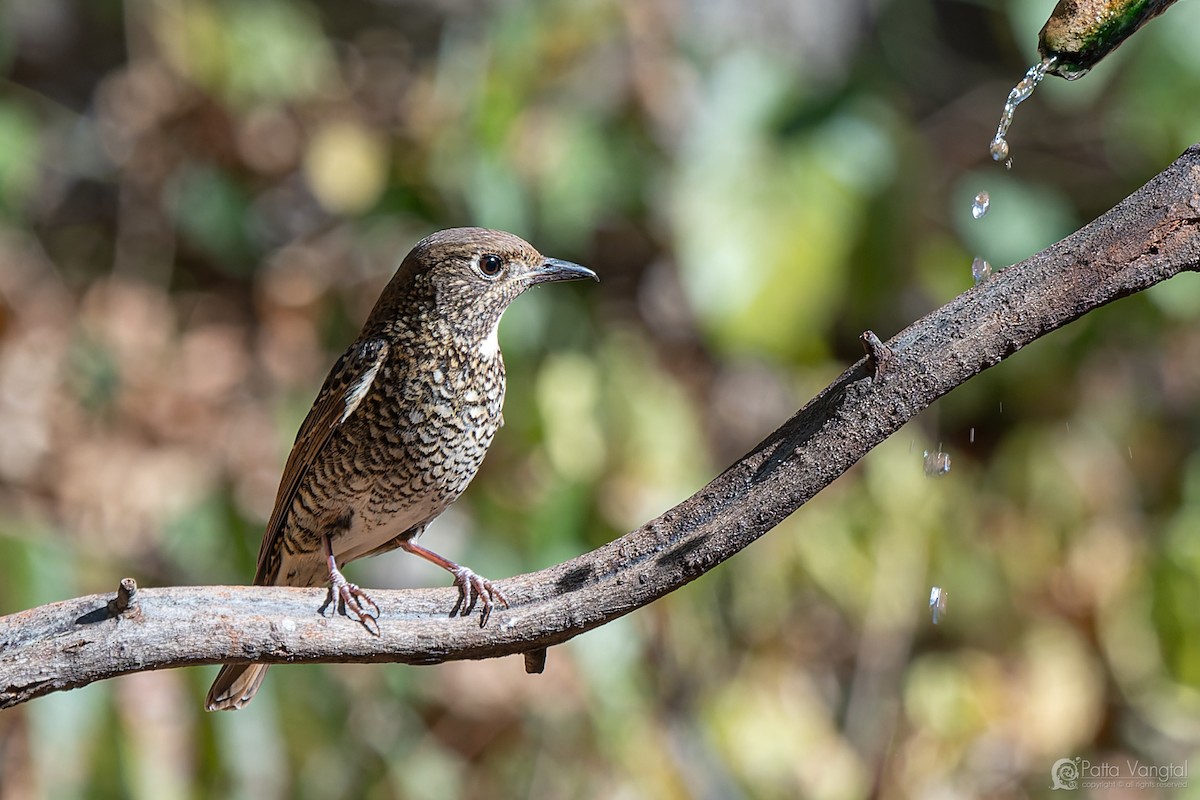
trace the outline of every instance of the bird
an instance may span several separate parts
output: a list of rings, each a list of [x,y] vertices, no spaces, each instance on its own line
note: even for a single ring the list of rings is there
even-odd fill
[[[347,562],[401,548],[451,572],[460,597],[451,614],[470,615],[478,602],[482,627],[496,604],[509,605],[504,593],[489,580],[419,544],[424,529],[462,494],[476,473],[501,423],[506,376],[497,336],[501,316],[513,300],[529,288],[543,283],[598,278],[595,272],[572,262],[546,257],[514,234],[481,228],[453,228],[433,233],[414,245],[384,289],[356,339],[335,362],[300,429],[287,461],[260,549],[254,584],[309,587],[328,583],[329,596],[319,613],[331,604],[377,635],[379,608],[367,593],[340,572]],[[268,664],[224,664],[206,697],[207,710],[233,710],[247,705],[262,684]]]

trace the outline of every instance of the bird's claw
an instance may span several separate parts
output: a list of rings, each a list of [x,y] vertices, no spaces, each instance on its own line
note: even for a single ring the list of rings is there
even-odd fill
[[[490,581],[478,575],[468,568],[461,566],[453,570],[454,582],[460,593],[458,601],[450,613],[451,617],[460,614],[465,617],[472,613],[478,601],[481,606],[480,627],[484,627],[496,602],[503,604],[506,608],[511,605],[501,590]]]
[[[340,605],[347,615],[364,626],[372,634],[378,636],[380,632],[377,620],[380,613],[379,607],[366,591],[356,584],[349,582],[337,571],[331,576],[328,600],[322,610],[331,603],[336,607]]]

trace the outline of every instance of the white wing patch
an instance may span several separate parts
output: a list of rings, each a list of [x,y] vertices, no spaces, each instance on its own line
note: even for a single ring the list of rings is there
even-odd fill
[[[344,423],[357,408],[371,387],[376,376],[386,356],[388,348],[382,347],[376,360],[371,366],[347,392],[345,396],[346,407],[338,423]]]

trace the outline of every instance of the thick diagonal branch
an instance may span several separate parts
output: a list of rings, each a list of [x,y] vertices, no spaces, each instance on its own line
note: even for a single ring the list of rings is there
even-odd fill
[[[195,664],[257,660],[269,662],[378,662],[431,663],[539,651],[622,616],[678,588],[727,559],[779,523],[936,399],[1038,338],[1111,301],[1141,291],[1180,272],[1200,270],[1200,144],[1107,214],[1063,241],[972,288],[886,342],[886,370],[864,357],[771,435],[696,494],[645,525],[596,550],[555,567],[500,582],[513,607],[495,611],[487,628],[470,619],[446,617],[456,598],[453,590],[375,591],[380,608],[380,637],[371,636],[345,617],[323,618],[315,612],[325,598],[323,590],[251,587],[144,588],[111,605],[112,595],[94,595],[39,607],[0,619],[0,708],[123,673]]]

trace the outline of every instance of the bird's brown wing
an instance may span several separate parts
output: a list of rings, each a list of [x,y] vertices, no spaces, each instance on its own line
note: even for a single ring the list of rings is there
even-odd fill
[[[310,467],[317,459],[334,432],[349,418],[370,388],[390,351],[386,339],[369,338],[353,344],[336,362],[301,427],[287,461],[273,510],[260,550],[255,580],[256,585],[270,585],[280,562],[283,533],[293,501]]]

